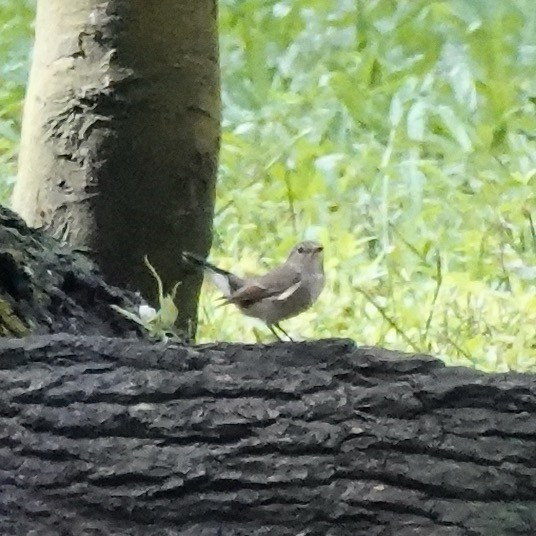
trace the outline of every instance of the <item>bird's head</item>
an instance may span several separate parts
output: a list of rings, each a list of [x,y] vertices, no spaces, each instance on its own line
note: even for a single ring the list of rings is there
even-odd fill
[[[321,267],[323,263],[323,246],[313,241],[305,241],[297,244],[290,253],[288,258],[288,262],[293,264],[302,266],[305,265],[311,265]]]

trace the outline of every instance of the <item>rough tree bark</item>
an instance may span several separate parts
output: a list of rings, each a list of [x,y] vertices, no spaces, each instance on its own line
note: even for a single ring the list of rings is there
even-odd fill
[[[115,305],[135,313],[140,303],[140,297],[106,284],[94,264],[85,256],[58,242],[41,231],[29,229],[13,212],[0,206],[0,336],[20,337],[31,333],[36,334],[62,332],[76,334],[118,336],[141,336],[139,326],[127,319],[110,306]]]
[[[426,356],[409,356],[372,348],[356,348],[348,341],[325,341],[299,344],[279,343],[269,346],[214,345],[197,348],[93,337],[89,338],[58,335],[0,342],[0,531],[2,535],[228,536],[284,535],[411,536],[533,536],[536,530],[536,377],[518,374],[488,375],[466,368],[445,368],[442,363]]]
[[[220,114],[216,0],[68,0],[38,0],[34,56],[25,106],[18,178],[12,204],[31,227],[45,226],[77,248],[88,248],[111,284],[138,289],[148,300],[154,300],[154,282],[142,262],[146,253],[168,287],[187,277],[178,294],[181,327],[185,329],[194,318],[201,279],[199,273],[184,274],[178,262],[182,248],[205,253],[210,247],[219,136]]]

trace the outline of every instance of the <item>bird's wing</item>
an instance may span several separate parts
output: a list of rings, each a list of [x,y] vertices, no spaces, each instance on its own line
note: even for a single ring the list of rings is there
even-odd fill
[[[301,281],[298,281],[292,285],[283,292],[273,298],[278,301],[283,301],[287,299],[291,296],[297,291],[301,284]]]
[[[301,277],[296,271],[287,266],[283,265],[275,269],[264,276],[246,281],[244,285],[229,296],[228,301],[241,305],[245,307],[264,299],[284,300],[291,296],[299,287],[301,283]]]

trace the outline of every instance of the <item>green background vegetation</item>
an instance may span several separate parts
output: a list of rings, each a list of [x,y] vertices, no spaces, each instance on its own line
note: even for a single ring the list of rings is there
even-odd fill
[[[318,239],[325,244],[328,286],[313,310],[286,322],[284,327],[297,337],[351,337],[360,343],[434,353],[449,362],[491,370],[536,370],[536,199],[536,11],[532,0],[511,2],[396,0],[288,0],[284,1],[220,0],[224,120],[213,258],[226,267],[250,274],[276,264],[301,237]],[[15,173],[21,106],[31,44],[32,0],[0,0],[0,194],[5,202]],[[269,340],[269,333],[254,320],[242,318],[234,309],[214,307],[215,292],[207,286],[200,305],[200,340]]]

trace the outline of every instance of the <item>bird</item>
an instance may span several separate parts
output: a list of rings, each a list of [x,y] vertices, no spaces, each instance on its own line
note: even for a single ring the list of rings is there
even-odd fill
[[[222,294],[224,304],[235,304],[243,314],[262,320],[278,340],[282,340],[276,329],[282,333],[291,341],[293,340],[279,324],[282,321],[297,316],[306,310],[317,300],[325,285],[325,276],[323,266],[323,246],[313,241],[303,241],[293,247],[285,262],[264,275],[249,277],[242,277],[216,266],[194,253],[183,251],[182,256],[184,260],[203,269]]]

